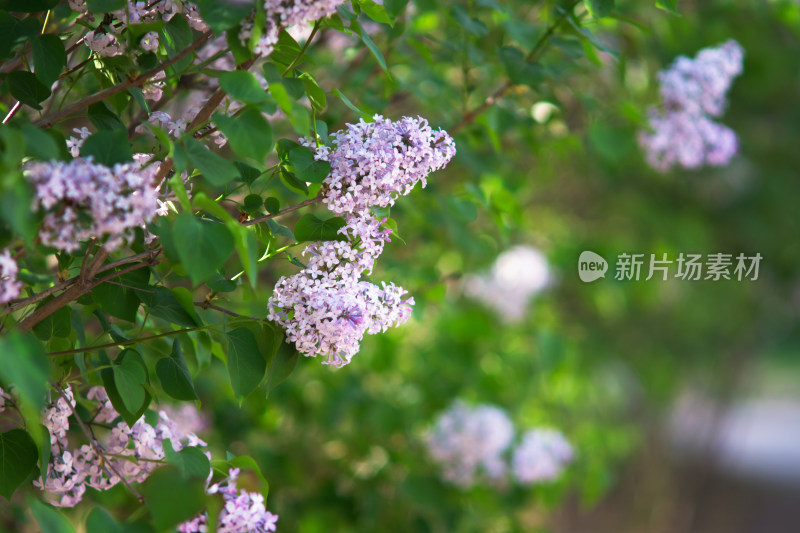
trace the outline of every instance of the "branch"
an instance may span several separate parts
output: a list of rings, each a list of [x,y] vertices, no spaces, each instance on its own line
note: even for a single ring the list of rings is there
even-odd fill
[[[244,226],[254,225],[267,220],[272,219],[297,210],[303,207],[316,203],[322,199],[322,195],[320,194],[315,197],[284,209],[274,214],[267,215],[240,223]]]
[[[492,106],[498,100],[504,96],[515,85],[510,81],[506,81],[505,83],[489,95],[479,107],[465,114],[457,124],[447,130],[452,136],[465,127],[470,124],[479,116]],[[544,48],[549,38],[554,34],[556,30],[570,14],[581,0],[576,0],[566,8],[548,28],[534,46],[530,53],[526,56],[525,61],[532,62],[537,59]]]
[[[155,75],[171,66],[201,46],[213,35],[209,30],[191,44],[163,63],[145,72],[134,78],[130,79],[86,97],[66,107],[59,111],[36,122],[35,125],[40,128],[48,128],[60,120],[71,115],[80,110],[114,95],[133,87],[140,86]]]
[[[164,333],[137,338],[128,340],[81,348],[48,353],[47,355],[52,356],[70,355],[93,351],[108,348],[112,348],[131,345],[158,338],[207,329],[214,327],[227,325],[227,323],[218,323],[170,331]]]

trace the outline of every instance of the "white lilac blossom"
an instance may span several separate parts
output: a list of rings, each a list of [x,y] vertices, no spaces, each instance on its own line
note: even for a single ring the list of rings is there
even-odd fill
[[[277,530],[278,515],[273,514],[266,509],[263,495],[236,488],[239,468],[231,468],[228,473],[228,477],[221,482],[209,486],[205,491],[209,494],[220,494],[223,499],[224,505],[219,515],[216,531],[220,533],[258,533],[273,532]],[[207,531],[208,516],[204,513],[179,525],[177,530],[181,533],[199,533]]]
[[[719,46],[701,50],[694,59],[681,56],[668,68],[658,74],[658,78],[663,107],[662,111],[653,108],[648,111],[648,129],[639,134],[639,143],[645,149],[647,162],[655,169],[664,172],[677,165],[686,168],[697,168],[704,165],[721,166],[727,164],[738,150],[737,138],[733,131],[711,119],[722,115],[727,105],[726,95],[734,78],[742,73],[743,49],[736,41],[730,40]]]
[[[505,477],[507,468],[503,455],[509,447],[514,437],[514,427],[506,412],[497,407],[483,404],[474,407],[470,407],[458,400],[446,411],[440,415],[426,437],[426,443],[430,455],[441,466],[443,478],[447,481],[463,488],[469,488],[484,478],[499,484]]]
[[[301,143],[316,151],[315,158],[331,162],[332,172],[323,182],[323,200],[336,214],[344,214],[346,223],[339,231],[343,240],[312,243],[302,253],[309,258],[307,267],[293,276],[280,278],[268,303],[268,318],[286,328],[286,341],[295,343],[296,349],[307,356],[324,356],[324,363],[340,367],[349,363],[358,350],[364,334],[375,334],[405,323],[410,317],[414,299],[406,296],[406,291],[392,283],[377,285],[360,279],[364,273],[371,274],[376,260],[390,238],[391,230],[383,227],[385,221],[373,217],[368,207],[392,205],[398,196],[408,194],[416,183],[425,180],[429,173],[445,166],[455,152],[453,141],[445,132],[432,130],[423,119],[405,118],[395,123],[376,115],[374,123],[361,122],[333,135],[335,148],[320,147],[302,138]]]
[[[402,117],[397,123],[376,114],[373,122],[367,123],[362,120],[357,124],[348,124],[347,129],[331,134],[332,147],[322,146],[317,147],[312,141],[301,141],[307,146],[316,151],[315,158],[331,163],[331,174],[323,181],[326,189],[322,201],[336,214],[355,214],[368,213],[370,206],[387,207],[392,205],[399,196],[407,195],[419,181],[425,188],[427,176],[434,171],[443,168],[455,154],[455,145],[452,138],[443,130],[433,130],[423,118]]]
[[[17,280],[18,270],[18,265],[8,250],[3,250],[0,254],[0,304],[5,304],[13,300],[19,296],[22,288],[22,283]],[[0,389],[0,396],[2,396],[2,389]]]
[[[552,481],[558,478],[566,466],[573,459],[573,449],[565,437],[557,430],[545,428],[537,428],[524,433],[522,441],[513,453],[511,467],[514,478],[520,483],[526,485],[542,482]]]
[[[157,52],[159,45],[159,38],[156,32],[151,31],[145,34],[140,41],[140,45],[143,50],[151,52]]]
[[[135,163],[116,164],[112,167],[94,163],[90,158],[80,158],[69,162],[34,162],[27,167],[25,175],[35,188],[35,196],[32,208],[45,213],[39,235],[44,245],[70,252],[79,248],[79,242],[91,238],[109,237],[105,246],[112,251],[131,239],[134,228],[141,227],[154,218],[159,208],[154,165],[144,168]]]
[[[523,245],[513,247],[500,254],[487,274],[472,275],[465,277],[464,293],[494,309],[503,320],[510,322],[521,320],[525,315],[530,299],[548,286],[552,279],[546,258],[540,251],[532,247]]]
[[[73,132],[77,134],[77,136],[70,136],[66,143],[71,155],[75,158],[79,157],[81,148],[86,139],[92,134],[87,127],[82,127],[80,128],[73,128]]]
[[[44,485],[37,479],[33,484],[45,492],[51,504],[61,507],[72,507],[80,502],[87,486],[97,490],[108,490],[121,482],[123,477],[127,482],[143,482],[165,457],[163,442],[168,439],[176,452],[187,446],[207,446],[193,433],[185,433],[162,410],[155,426],[148,424],[142,416],[131,428],[123,421],[112,424],[120,417],[110,402],[104,388],[97,386],[92,388],[87,395],[88,400],[95,402],[96,406],[92,411],[94,423],[114,426],[102,436],[100,427],[93,429],[98,441],[95,445],[87,443],[77,448],[70,448],[66,433],[70,428],[69,419],[76,405],[72,390],[68,385],[64,390],[66,399],[61,395],[44,410],[43,423],[50,433],[51,457]],[[98,449],[102,451],[103,457],[98,456]]]

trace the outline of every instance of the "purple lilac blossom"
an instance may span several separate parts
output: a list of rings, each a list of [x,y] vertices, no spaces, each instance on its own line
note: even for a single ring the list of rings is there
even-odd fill
[[[742,73],[743,50],[736,41],[730,40],[719,46],[701,50],[694,60],[681,56],[668,68],[657,75],[663,104],[663,111],[652,108],[648,111],[648,129],[639,134],[639,143],[645,149],[647,162],[656,170],[664,172],[675,166],[687,168],[697,168],[705,165],[722,166],[728,163],[739,149],[735,132],[711,119],[724,113],[727,104],[726,95],[734,78]]]
[[[316,159],[331,162],[332,171],[323,183],[323,200],[334,213],[345,215],[346,224],[339,231],[344,240],[312,243],[302,253],[308,257],[308,266],[296,274],[279,280],[268,303],[268,318],[286,328],[286,341],[295,343],[297,350],[307,356],[324,356],[324,363],[340,367],[349,363],[358,350],[364,334],[375,334],[405,323],[410,317],[414,299],[406,296],[406,291],[392,283],[377,285],[360,279],[363,273],[371,274],[376,260],[390,238],[391,230],[382,227],[386,221],[375,218],[370,211],[371,206],[392,206],[398,196],[408,194],[418,181],[424,183],[429,173],[445,166],[455,153],[453,139],[441,130],[434,132],[423,119],[404,118],[395,123],[376,114],[374,123],[361,122],[333,135],[334,149],[301,139],[301,143],[315,151]]]
[[[17,280],[18,270],[18,265],[8,250],[3,250],[0,254],[0,304],[5,304],[13,300],[19,296],[22,288],[22,283]]]
[[[520,484],[529,485],[541,482],[553,481],[559,477],[568,463],[573,459],[573,449],[565,437],[558,430],[543,428],[529,430],[523,436],[522,442],[513,452],[511,468],[514,477]]]
[[[106,435],[98,437],[98,444],[105,457],[99,457],[95,448],[88,443],[76,448],[70,448],[66,433],[70,428],[69,419],[76,405],[71,387],[67,386],[65,390],[66,399],[60,396],[43,411],[43,423],[51,435],[51,457],[47,476],[44,485],[38,479],[34,481],[34,485],[44,490],[51,504],[60,507],[72,507],[81,501],[87,486],[97,490],[108,490],[122,481],[121,476],[128,482],[143,482],[165,457],[163,442],[167,438],[176,452],[187,446],[207,446],[193,433],[183,433],[164,411],[159,412],[159,422],[154,426],[146,423],[143,416],[131,428],[123,421],[112,424],[120,417],[110,402],[104,388],[98,386],[91,388],[87,395],[88,400],[96,402],[93,421],[102,424],[114,425]]]
[[[461,401],[457,401],[446,411],[439,416],[426,437],[426,444],[430,455],[441,467],[444,480],[462,488],[469,488],[483,478],[495,483],[501,482],[505,478],[507,467],[503,455],[511,444],[514,434],[514,427],[506,412],[497,407],[483,404],[471,408]]]
[[[79,241],[108,236],[105,246],[112,251],[132,239],[134,229],[143,226],[155,217],[159,209],[157,185],[154,181],[156,169],[155,165],[143,168],[137,163],[114,164],[113,168],[93,163],[91,158],[81,158],[68,162],[53,161],[31,163],[26,169],[25,176],[35,186],[36,192],[32,209],[45,212],[39,235],[44,245],[70,252],[79,248]]]
[[[261,494],[247,491],[242,489],[237,489],[237,480],[239,473],[239,468],[229,469],[228,477],[220,483],[213,484],[206,489],[207,494],[219,494],[223,496],[224,506],[220,513],[216,530],[220,533],[263,533],[276,531],[278,516],[266,510],[264,499]],[[207,531],[208,516],[204,513],[179,525],[177,530],[181,533],[199,533]]]

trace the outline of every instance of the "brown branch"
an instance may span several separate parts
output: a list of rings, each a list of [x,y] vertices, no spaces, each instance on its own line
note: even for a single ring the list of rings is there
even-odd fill
[[[163,63],[145,72],[134,78],[128,79],[118,84],[88,96],[66,107],[59,111],[36,122],[35,125],[40,128],[48,128],[60,120],[71,115],[80,110],[130,88],[143,85],[147,81],[155,75],[171,66],[204,44],[212,35],[212,31],[207,31],[200,37],[191,44]]]
[[[509,80],[493,92],[475,109],[465,114],[457,124],[447,130],[452,135],[457,133],[472,122],[500,99],[515,85]],[[548,28],[545,32],[539,39],[525,59],[526,62],[532,62],[536,60],[544,49],[549,38],[554,34],[556,30],[572,12],[572,11],[581,0],[576,0],[566,8]]]
[[[259,318],[240,314],[229,310],[225,308],[218,306],[207,301],[196,301],[192,303],[196,306],[205,309],[212,309],[223,313],[236,318],[246,318],[254,320],[264,320]]]
[[[316,203],[322,199],[322,195],[317,195],[316,197],[286,208],[274,214],[267,215],[240,223],[244,226],[254,225],[264,221],[278,217],[297,210],[303,207]]]
[[[154,257],[141,263],[137,263],[99,279],[95,278],[102,264],[108,256],[108,252],[103,247],[95,256],[86,269],[85,275],[78,276],[69,288],[58,296],[42,305],[17,325],[20,330],[25,331],[29,330],[37,324],[61,308],[91,291],[96,286],[135,270],[157,264],[164,259]]]

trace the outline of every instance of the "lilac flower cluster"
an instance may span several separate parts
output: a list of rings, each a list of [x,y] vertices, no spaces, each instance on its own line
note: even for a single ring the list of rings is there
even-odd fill
[[[572,447],[563,435],[557,430],[545,428],[531,430],[525,433],[519,446],[514,450],[512,458],[512,471],[515,478],[519,483],[529,485],[539,482],[552,481],[559,477],[568,463],[573,459],[573,451]]]
[[[224,505],[219,517],[216,530],[220,533],[263,533],[276,531],[279,516],[270,512],[266,509],[263,495],[236,488],[239,468],[231,468],[228,473],[228,477],[222,482],[211,485],[207,489],[207,494],[219,494],[223,497]],[[179,533],[198,533],[207,531],[208,516],[204,513],[182,524],[178,528]]]
[[[552,276],[545,256],[538,250],[531,246],[514,246],[499,255],[488,273],[484,274],[465,276],[464,293],[483,303],[497,312],[500,318],[507,322],[515,322],[524,318],[531,298],[546,288],[552,281]]]
[[[22,283],[17,280],[18,270],[18,265],[8,250],[3,250],[0,254],[0,304],[6,304],[19,296],[22,288]]]
[[[331,134],[332,147],[322,146],[317,147],[307,140],[305,144],[316,151],[315,159],[327,161],[331,164],[331,173],[324,183],[327,188],[323,201],[333,213],[353,215],[368,212],[371,206],[390,207],[399,196],[407,195],[419,181],[425,187],[428,174],[444,167],[456,153],[454,140],[444,130],[433,130],[423,118],[404,117],[396,123],[375,114],[374,122],[368,123],[362,120],[357,124],[348,124],[347,129]]]
[[[180,13],[184,15],[192,28],[199,31],[205,31],[209,29],[201,19],[196,5],[190,2],[175,0],[152,2],[129,0],[126,6],[110,13],[111,19],[107,20],[88,11],[86,0],[69,0],[69,5],[72,10],[81,13],[85,13],[90,17],[102,21],[96,28],[86,34],[83,41],[92,51],[103,57],[111,57],[125,53],[125,48],[120,39],[122,33],[126,30],[128,25],[149,23],[161,21],[168,22],[175,15]],[[159,48],[159,37],[156,32],[151,31],[144,34],[140,39],[138,44],[142,50],[153,52]]]
[[[159,207],[154,165],[143,169],[136,163],[116,164],[111,168],[92,162],[91,158],[80,158],[69,162],[34,162],[28,166],[25,173],[28,180],[35,186],[36,192],[32,207],[45,213],[39,235],[44,245],[70,252],[76,250],[83,239],[108,237],[106,247],[112,251],[131,239],[134,228],[143,226],[156,216]]]
[[[425,440],[430,457],[441,466],[443,479],[461,488],[469,488],[482,481],[487,481],[495,485],[501,485],[507,480],[509,469],[506,457],[514,439],[515,429],[506,412],[495,406],[483,404],[471,408],[461,401],[456,401],[452,406],[440,415],[426,435]],[[555,480],[572,458],[572,448],[562,434],[552,429],[534,429],[525,433],[520,444],[511,452],[510,473],[518,483],[525,485]]]
[[[471,487],[483,475],[490,481],[497,482],[503,479],[507,470],[503,456],[514,438],[514,427],[507,414],[500,408],[489,405],[468,406],[459,400],[439,417],[425,440],[431,457],[442,466],[444,480],[463,488]]]
[[[123,421],[117,422],[104,437],[94,445],[84,444],[77,448],[70,448],[66,433],[70,428],[69,417],[73,414],[76,404],[71,388],[67,386],[64,397],[60,396],[46,408],[43,414],[43,423],[51,435],[51,457],[44,485],[38,479],[34,481],[34,485],[46,492],[53,506],[72,507],[81,501],[87,486],[99,490],[109,490],[124,479],[129,482],[143,482],[165,457],[163,443],[167,438],[177,452],[187,446],[207,446],[193,433],[183,433],[164,411],[159,412],[159,422],[153,427],[142,417],[131,427]],[[120,417],[110,402],[104,388],[97,386],[88,391],[87,398],[97,404],[93,412],[92,423],[111,425]]]
[[[358,350],[365,333],[374,334],[405,323],[410,317],[414,299],[406,296],[406,291],[392,283],[378,285],[360,279],[363,273],[371,274],[376,260],[390,238],[391,230],[383,227],[384,221],[371,216],[369,206],[392,206],[397,196],[407,194],[416,182],[423,181],[429,173],[444,166],[456,151],[452,140],[444,131],[433,132],[424,120],[405,118],[396,124],[377,115],[375,124],[359,123],[333,135],[335,147],[331,150],[301,139],[302,143],[315,150],[317,159],[331,162],[332,172],[323,182],[323,200],[334,213],[345,215],[346,224],[339,231],[344,240],[313,243],[302,252],[308,257],[308,266],[294,276],[280,278],[269,301],[269,318],[286,328],[286,342],[294,342],[298,351],[307,356],[323,355],[325,363],[339,367],[349,363]]]
[[[254,53],[264,56],[269,55],[278,41],[279,34],[282,29],[328,17],[336,12],[336,8],[344,2],[344,0],[265,0],[264,5],[266,16],[266,23],[254,49]],[[244,22],[238,36],[241,42],[246,45],[252,35],[255,25],[251,22]]]
[[[721,116],[727,104],[726,95],[734,78],[742,73],[743,49],[736,41],[730,40],[720,46],[701,50],[694,60],[681,56],[667,69],[659,73],[658,78],[664,110],[650,109],[648,113],[649,129],[640,133],[639,142],[645,150],[648,163],[655,169],[664,172],[676,165],[686,168],[697,168],[704,165],[722,166],[728,163],[738,150],[736,134],[724,125],[718,123],[710,118]]]

